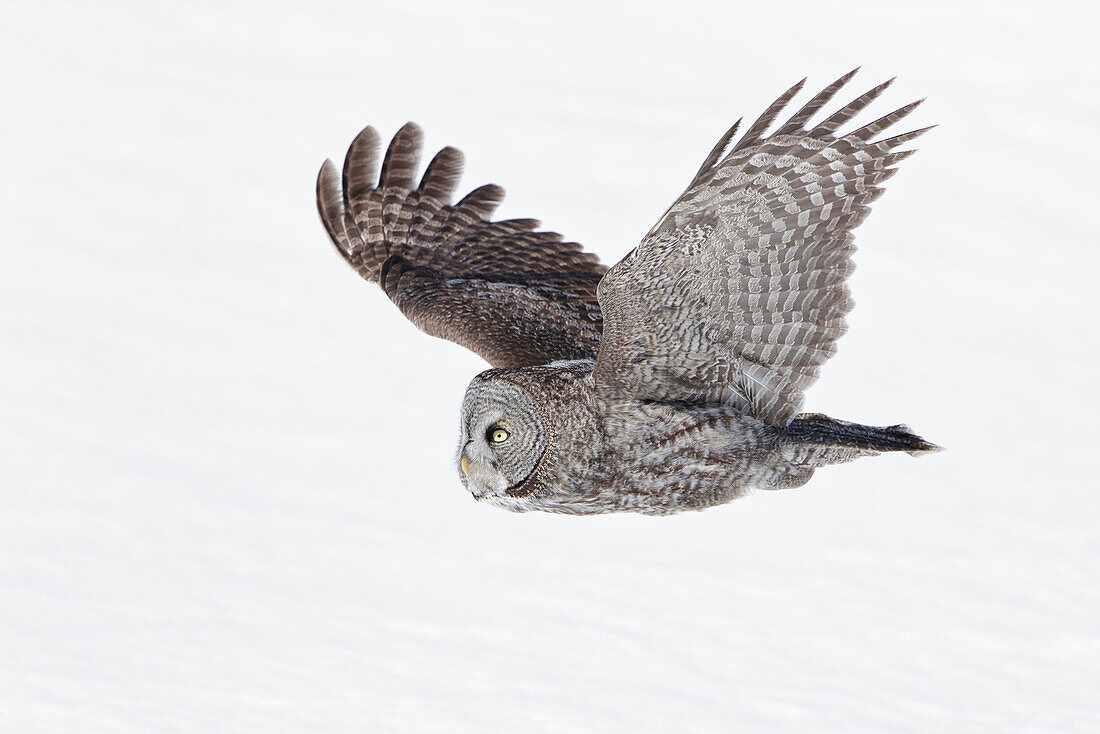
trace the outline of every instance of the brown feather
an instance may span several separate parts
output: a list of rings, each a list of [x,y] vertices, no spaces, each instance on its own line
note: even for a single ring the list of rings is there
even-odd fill
[[[595,289],[606,268],[577,244],[563,241],[557,233],[537,231],[538,219],[516,219],[491,222],[491,216],[503,198],[504,189],[491,183],[473,190],[453,206],[451,201],[461,175],[463,158],[457,149],[445,147],[434,156],[414,190],[422,136],[421,129],[411,122],[400,129],[391,142],[378,172],[379,137],[371,127],[365,128],[350,146],[341,179],[330,161],[321,168],[317,184],[317,205],[323,224],[337,252],[365,279],[378,283],[408,318],[424,331],[468,347],[497,366],[539,365],[559,360],[596,358],[602,325]]]

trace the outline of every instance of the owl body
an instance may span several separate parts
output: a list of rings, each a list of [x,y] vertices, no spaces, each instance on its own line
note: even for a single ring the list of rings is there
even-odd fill
[[[592,361],[584,360],[536,367],[488,370],[473,379],[463,403],[459,463],[462,480],[475,499],[516,512],[537,510],[569,514],[592,514],[626,511],[660,515],[723,504],[753,488],[772,489],[802,486],[817,466],[845,461],[876,451],[867,447],[822,447],[795,430],[779,429],[729,406],[655,402],[628,398],[614,402],[597,394]],[[493,430],[505,430],[508,436],[498,444],[493,441]],[[798,429],[806,419],[791,423]]]
[[[802,86],[801,81],[781,95],[735,142],[736,124],[720,138],[686,188],[628,256],[611,268],[532,219],[492,220],[504,190],[490,183],[453,202],[463,160],[460,151],[446,146],[434,156],[417,183],[422,132],[411,122],[400,129],[380,159],[378,134],[368,126],[354,139],[340,172],[327,160],[316,182],[320,218],[337,253],[363,278],[378,285],[416,327],[476,351],[495,368],[476,376],[464,396],[458,462],[463,484],[476,499],[511,510],[588,514],[621,511],[662,514],[723,504],[753,488],[774,489],[804,485],[816,468],[890,450],[919,454],[938,450],[902,425],[877,428],[799,412],[808,389],[846,331],[854,231],[910,150],[898,149],[929,128],[883,138],[879,134],[914,110],[914,102],[851,131],[839,131],[891,83],[879,84],[818,122],[810,122],[856,72],[847,73],[814,96],[782,123],[778,117]]]

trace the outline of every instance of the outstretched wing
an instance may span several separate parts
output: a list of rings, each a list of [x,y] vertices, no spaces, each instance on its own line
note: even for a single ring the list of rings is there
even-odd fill
[[[317,201],[321,219],[338,253],[366,280],[378,283],[404,314],[423,331],[467,347],[497,367],[537,365],[563,359],[595,359],[603,325],[595,290],[606,268],[576,243],[563,242],[557,233],[537,231],[537,219],[489,220],[503,197],[503,189],[493,184],[477,188],[455,205],[450,201],[461,174],[463,156],[450,146],[439,151],[416,184],[422,134],[418,126],[409,122],[393,137],[377,177],[379,136],[370,126],[357,135],[346,156],[342,180],[331,160],[322,165],[317,184]]]
[[[807,121],[852,77],[854,70],[824,89],[767,138],[762,136],[805,81],[798,83],[774,102],[726,154],[737,125],[725,134],[712,151],[690,185],[630,255],[608,272],[598,290],[604,321],[603,341],[596,368],[597,389],[608,395],[628,394],[641,399],[731,404],[772,424],[784,424],[800,410],[804,390],[816,379],[820,366],[833,354],[852,304],[845,282],[852,268],[852,230],[867,216],[870,204],[884,192],[879,186],[897,170],[893,166],[913,152],[894,150],[925,131],[919,130],[872,143],[875,136],[911,112],[917,101],[850,133],[839,135],[835,131],[877,97],[891,82],[876,87],[811,128]]]

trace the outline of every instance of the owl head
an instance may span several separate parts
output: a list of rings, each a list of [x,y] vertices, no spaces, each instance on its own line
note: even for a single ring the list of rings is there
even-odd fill
[[[546,457],[548,442],[547,424],[525,380],[515,374],[516,370],[491,370],[477,376],[468,387],[462,406],[461,431],[458,461],[462,482],[476,499],[506,506],[510,509],[521,510],[536,490],[538,469]]]

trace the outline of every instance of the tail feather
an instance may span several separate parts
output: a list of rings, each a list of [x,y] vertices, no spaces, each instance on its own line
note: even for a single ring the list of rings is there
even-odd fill
[[[870,452],[904,451],[915,457],[943,449],[939,446],[925,440],[903,424],[885,427],[873,427],[839,420],[820,414],[802,414],[795,417],[785,429],[784,437],[795,443],[854,449]]]

